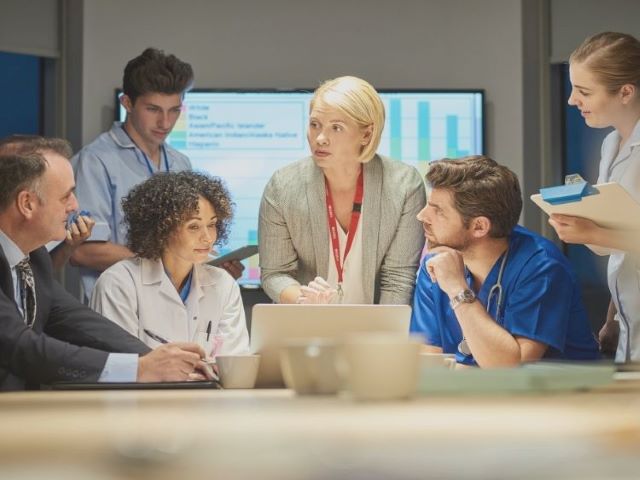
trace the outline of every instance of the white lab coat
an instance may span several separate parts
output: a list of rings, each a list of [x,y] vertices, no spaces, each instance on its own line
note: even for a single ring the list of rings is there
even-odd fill
[[[224,341],[218,354],[241,354],[249,352],[249,341],[243,305],[238,284],[225,270],[207,265],[196,265],[189,295],[184,303],[165,271],[161,260],[151,260],[139,258],[131,258],[120,261],[104,271],[97,281],[90,303],[91,308],[113,321],[151,347],[157,347],[160,343],[154,336],[173,342],[187,341],[201,344],[209,356],[213,349],[215,335],[220,335]],[[207,342],[206,332],[209,321],[213,325]],[[145,330],[152,333],[151,337]]]

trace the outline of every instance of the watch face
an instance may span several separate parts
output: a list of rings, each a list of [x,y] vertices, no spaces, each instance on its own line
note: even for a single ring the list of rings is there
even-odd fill
[[[453,309],[456,309],[460,305],[464,303],[470,304],[474,302],[476,298],[476,296],[473,290],[467,288],[459,293],[453,298],[451,299],[450,304]]]
[[[473,291],[470,289],[465,289],[463,292],[462,296],[462,300],[466,303],[470,303],[475,299],[475,295]]]

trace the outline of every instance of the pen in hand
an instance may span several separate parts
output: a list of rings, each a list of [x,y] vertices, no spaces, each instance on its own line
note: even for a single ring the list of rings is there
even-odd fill
[[[147,329],[143,329],[146,335],[152,339],[162,344],[166,344],[170,343],[168,340],[157,334]],[[214,380],[218,381],[219,379],[217,372],[213,369],[209,363],[205,361],[205,365],[210,371],[210,373]],[[192,372],[190,375],[190,380],[199,380],[200,378],[196,372]],[[211,321],[209,324],[208,331],[210,331]]]

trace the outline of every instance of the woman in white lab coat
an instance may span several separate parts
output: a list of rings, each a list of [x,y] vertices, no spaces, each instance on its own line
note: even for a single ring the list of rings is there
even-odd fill
[[[235,354],[248,352],[248,337],[243,306],[238,285],[226,271],[206,264],[213,246],[226,239],[232,215],[232,203],[226,188],[220,179],[193,172],[169,172],[155,175],[137,186],[125,197],[122,204],[128,231],[128,246],[136,256],[116,263],[101,275],[93,292],[90,306],[152,347],[166,342],[187,341],[200,343],[209,355],[219,348],[217,353]]]
[[[629,34],[605,32],[587,38],[570,56],[570,74],[572,89],[569,103],[579,109],[587,125],[594,128],[614,127],[602,144],[598,183],[617,182],[622,186],[640,203],[640,41]],[[608,270],[608,281],[611,297],[608,316],[600,335],[601,346],[618,335],[616,361],[640,361],[640,287],[638,281],[640,277],[640,232],[622,232],[603,228],[586,219],[561,215],[551,215],[550,222],[561,239],[568,243],[591,244],[615,250],[609,257]]]

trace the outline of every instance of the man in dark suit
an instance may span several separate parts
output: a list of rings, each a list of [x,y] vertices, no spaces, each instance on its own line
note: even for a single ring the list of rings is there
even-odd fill
[[[53,279],[50,257],[43,245],[52,240],[63,240],[66,235],[66,221],[68,214],[79,207],[73,192],[75,187],[72,169],[68,159],[71,153],[69,143],[63,140],[38,137],[15,137],[0,143],[0,390],[19,390],[60,381],[94,382],[99,381],[172,381],[193,378],[211,378],[210,371],[203,361],[204,352],[198,345],[189,343],[164,345],[152,351],[145,345],[112,322],[89,309],[68,293]]]

